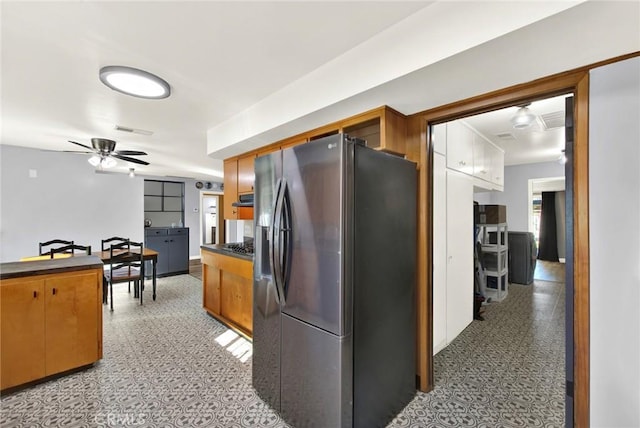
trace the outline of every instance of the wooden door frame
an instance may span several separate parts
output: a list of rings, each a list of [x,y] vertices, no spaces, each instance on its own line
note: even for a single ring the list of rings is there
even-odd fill
[[[407,138],[408,151],[407,158],[417,162],[419,171],[418,220],[418,269],[416,294],[417,304],[417,365],[418,387],[421,391],[427,392],[433,389],[433,316],[432,305],[433,287],[432,278],[433,256],[431,247],[433,222],[432,200],[433,196],[433,148],[428,134],[429,126],[463,117],[564,94],[572,94],[574,98],[573,198],[574,208],[573,222],[574,238],[573,242],[574,254],[573,268],[574,298],[574,426],[589,426],[589,251],[588,142],[589,69],[637,56],[637,52],[576,69],[478,96],[421,112],[408,117]]]

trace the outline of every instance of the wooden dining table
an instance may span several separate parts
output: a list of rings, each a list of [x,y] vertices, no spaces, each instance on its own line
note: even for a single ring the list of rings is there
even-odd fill
[[[154,302],[156,299],[156,283],[157,273],[156,275],[157,268],[158,252],[154,250],[147,248],[143,248],[143,260],[151,262],[152,268],[152,281],[153,295],[152,295]],[[105,265],[111,262],[111,257],[109,249],[104,251],[98,251],[91,254],[98,256],[102,260]],[[131,252],[136,252],[135,250],[131,250]]]

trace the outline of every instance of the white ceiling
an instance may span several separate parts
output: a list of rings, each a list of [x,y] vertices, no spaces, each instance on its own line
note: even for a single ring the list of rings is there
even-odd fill
[[[74,150],[68,139],[87,144],[92,136],[118,140],[117,149],[146,151],[150,167],[134,166],[142,174],[180,176],[211,180],[222,175],[222,158],[385,103],[407,114],[639,49],[637,1],[617,4],[574,1],[528,2],[434,2],[430,1],[388,2],[205,2],[160,1],[156,2],[22,2],[2,1],[0,7],[2,53],[1,72],[2,131],[0,143],[49,150]],[[172,86],[172,96],[165,100],[137,99],[112,91],[100,83],[97,70],[106,65],[125,65],[144,69],[165,78]],[[528,49],[536,54],[525,57],[512,47],[521,39],[535,41]],[[153,131],[152,137],[113,130],[115,125]],[[506,54],[515,61],[494,64],[487,55],[497,61]],[[119,161],[117,168],[125,172],[131,165]],[[578,53],[566,58],[567,46]],[[589,30],[577,35],[580,25]],[[575,49],[583,42],[588,49]],[[479,64],[478,54],[486,60]]]
[[[510,121],[520,107],[515,106],[461,119],[505,151],[505,165],[514,165],[528,163],[544,162],[556,160],[561,156],[565,147],[564,125],[566,95],[531,102],[527,107],[536,117],[535,121],[528,127],[523,129],[514,129]]]

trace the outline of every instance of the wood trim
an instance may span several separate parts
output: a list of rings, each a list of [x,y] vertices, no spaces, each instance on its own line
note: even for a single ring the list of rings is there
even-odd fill
[[[640,51],[631,54],[611,59],[577,69],[489,93],[422,112],[409,116],[408,142],[417,139],[420,145],[420,180],[419,209],[418,282],[418,335],[417,358],[419,382],[419,389],[426,392],[433,389],[433,360],[431,295],[432,291],[432,254],[429,245],[432,228],[432,195],[431,191],[432,169],[421,167],[432,163],[433,152],[428,142],[428,125],[442,122],[565,93],[574,93],[575,105],[574,174],[574,388],[574,426],[589,426],[589,407],[590,393],[589,372],[590,368],[589,319],[589,226],[588,175],[588,139],[589,69],[640,56]],[[420,121],[420,126],[415,125],[415,121]]]
[[[589,289],[589,192],[588,143],[589,75],[585,73],[576,85],[575,92],[574,119],[575,139],[573,151],[574,159],[573,187],[574,197],[574,274],[573,278],[574,282],[574,426],[579,427],[589,427],[590,379],[589,375],[590,365],[590,351],[589,334],[590,330]]]

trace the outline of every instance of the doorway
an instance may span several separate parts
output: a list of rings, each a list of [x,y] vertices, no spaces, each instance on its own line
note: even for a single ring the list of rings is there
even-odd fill
[[[410,158],[419,162],[419,184],[421,191],[419,195],[418,285],[416,291],[418,318],[417,368],[419,389],[428,392],[434,388],[433,366],[432,307],[432,249],[429,244],[433,237],[432,187],[433,181],[432,157],[433,149],[430,132],[431,125],[462,117],[481,113],[566,93],[573,93],[574,97],[572,125],[571,130],[572,144],[567,143],[567,218],[573,223],[566,229],[573,234],[566,242],[573,242],[571,257],[567,259],[567,314],[572,314],[573,347],[571,367],[575,375],[573,381],[567,384],[567,395],[572,397],[573,407],[573,418],[568,420],[579,426],[588,426],[589,422],[589,238],[588,196],[588,149],[589,67],[578,69],[507,88],[421,112],[409,117],[407,134]],[[573,295],[569,295],[569,280],[572,281]]]
[[[502,233],[518,232],[521,237],[531,230],[532,195],[551,190],[564,190],[564,177],[555,177],[564,173],[564,165],[557,160],[565,150],[564,119],[565,95],[530,102],[528,108],[536,117],[536,121],[525,128],[513,130],[510,120],[521,107],[517,106],[460,118],[431,126],[433,182],[433,246],[431,250],[433,262],[433,315],[434,386],[436,395],[454,397],[461,392],[478,398],[474,405],[484,410],[467,416],[475,419],[476,424],[512,423],[516,420],[501,419],[508,408],[517,408],[519,416],[528,418],[529,423],[562,425],[564,421],[565,357],[565,298],[564,275],[557,283],[516,279],[501,291],[500,280],[510,278],[506,264],[492,245],[479,245],[487,253],[477,250],[483,274],[479,280],[487,283],[483,290],[474,290],[485,299],[484,317],[472,318],[473,292],[473,221],[473,201],[480,201],[481,205],[505,205],[508,222],[500,219]],[[507,170],[502,170],[502,162],[488,156],[497,150],[503,153]],[[549,376],[539,376],[537,372],[544,365]],[[461,159],[468,152],[472,152],[473,160]],[[495,266],[482,266],[495,258]],[[468,150],[454,150],[465,143]],[[564,227],[559,227],[559,232],[564,238]],[[460,290],[461,281],[468,284]],[[534,392],[545,389],[545,395]],[[460,255],[459,246],[466,250]],[[469,273],[461,276],[461,270]]]
[[[224,242],[224,223],[222,210],[223,208],[223,193],[217,192],[201,192],[200,197],[200,210],[201,214],[200,221],[201,228],[200,245],[215,244],[220,244]]]

